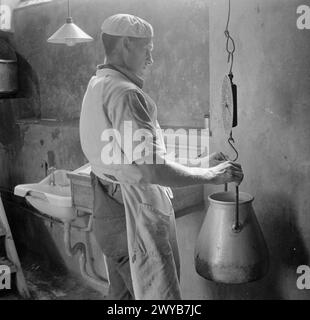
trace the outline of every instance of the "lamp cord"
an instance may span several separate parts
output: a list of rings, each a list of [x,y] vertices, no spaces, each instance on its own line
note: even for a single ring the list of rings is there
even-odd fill
[[[68,10],[68,17],[71,17],[70,6],[69,0],[67,0]]]

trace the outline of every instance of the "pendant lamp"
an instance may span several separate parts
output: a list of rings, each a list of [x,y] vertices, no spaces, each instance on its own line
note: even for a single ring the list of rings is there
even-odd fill
[[[47,41],[47,42],[59,44],[65,44],[69,46],[73,46],[78,43],[89,42],[93,40],[93,38],[91,37],[82,30],[75,24],[73,23],[73,19],[70,14],[70,5],[69,0],[68,1],[68,16],[66,20],[66,23],[53,34]]]

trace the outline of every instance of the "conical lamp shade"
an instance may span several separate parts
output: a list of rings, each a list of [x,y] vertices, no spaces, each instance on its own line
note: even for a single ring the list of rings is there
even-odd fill
[[[82,30],[75,24],[74,25],[73,20],[70,16],[68,19],[67,17],[66,23],[53,34],[47,41],[51,43],[61,44],[65,44],[69,46],[73,46],[77,43],[88,42],[93,40],[93,38],[91,37]]]

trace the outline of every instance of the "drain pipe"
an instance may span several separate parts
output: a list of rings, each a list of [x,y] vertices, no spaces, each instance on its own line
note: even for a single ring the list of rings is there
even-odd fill
[[[79,261],[80,271],[83,278],[92,283],[98,286],[103,287],[107,290],[109,287],[109,281],[97,273],[94,267],[93,263],[93,259],[94,258],[90,257],[88,248],[87,244],[80,242],[76,243],[72,248],[71,245],[71,226],[70,222],[65,221],[64,224],[64,238],[65,250],[68,256],[73,257],[76,253],[80,252]],[[75,227],[77,229],[84,232],[90,232],[91,229],[92,217],[90,217],[89,225],[85,228],[81,228]],[[86,268],[87,262],[89,262],[89,266],[94,277],[90,276],[87,272]]]
[[[71,226],[70,222],[63,221],[64,225],[64,238],[65,250],[68,256],[72,257],[78,252],[80,252],[79,263],[82,276],[84,278],[88,281],[98,286],[108,289],[110,284],[108,280],[99,275],[95,269],[93,263],[93,258],[89,254],[89,243],[85,244],[81,242],[75,244],[73,248],[71,246]],[[92,226],[93,216],[91,215],[89,219],[88,226],[84,228],[80,228],[76,226],[73,226],[74,228],[79,230],[88,234],[92,231]],[[2,186],[0,186],[0,191],[6,192],[10,194],[13,194],[12,190]],[[47,217],[46,215],[37,213],[33,211],[30,211],[31,213],[43,218],[51,220],[51,217]],[[90,276],[87,272],[86,267],[88,260],[89,262],[89,266],[94,277]],[[10,200],[5,200],[15,205],[18,203]],[[107,266],[104,254],[103,256],[105,265]],[[29,209],[22,207],[23,209],[28,211]]]

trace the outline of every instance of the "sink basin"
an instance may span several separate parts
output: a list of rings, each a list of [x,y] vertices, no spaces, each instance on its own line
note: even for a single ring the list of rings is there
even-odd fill
[[[76,213],[72,206],[71,190],[70,181],[67,177],[67,173],[71,171],[63,170],[54,170],[54,179],[55,185],[51,185],[52,177],[52,173],[38,183],[17,185],[14,190],[14,194],[18,196],[25,197],[28,202],[35,208],[42,213],[64,221],[69,221],[76,218]]]

